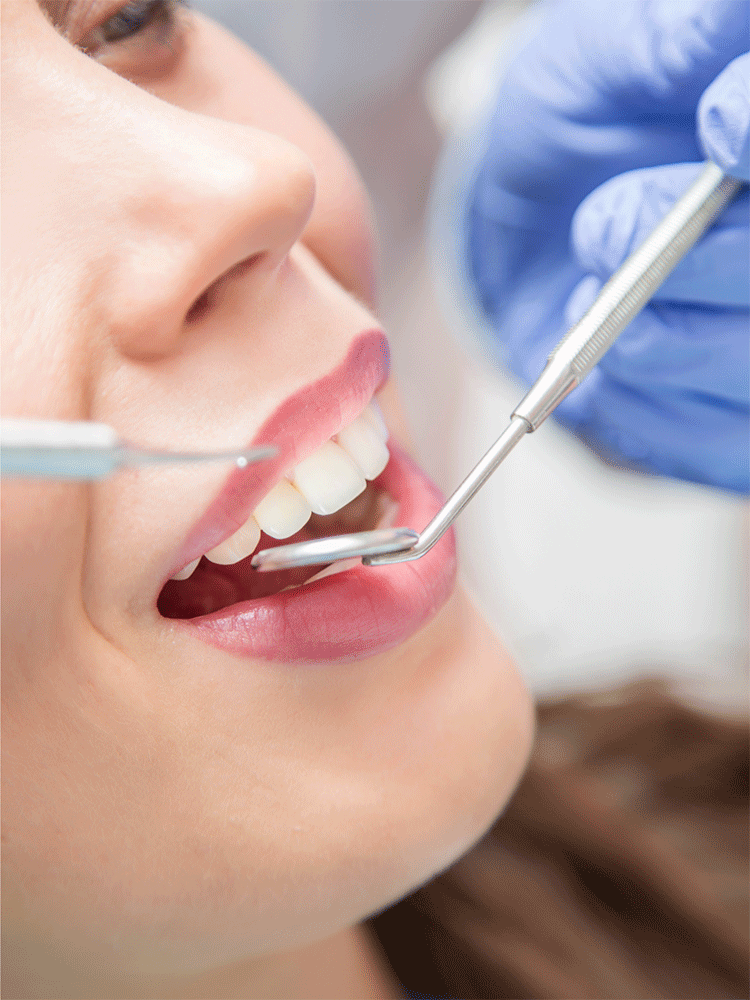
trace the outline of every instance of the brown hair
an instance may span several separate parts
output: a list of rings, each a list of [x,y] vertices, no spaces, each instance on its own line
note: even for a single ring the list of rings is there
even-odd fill
[[[481,842],[452,868],[369,923],[408,994],[420,997],[556,1000],[747,998],[748,994],[748,723],[692,709],[672,697],[661,683],[640,683],[610,694],[548,702],[538,708],[539,731],[530,766],[507,810]]]

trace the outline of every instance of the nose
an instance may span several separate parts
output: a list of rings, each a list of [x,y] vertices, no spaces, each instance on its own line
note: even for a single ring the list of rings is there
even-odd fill
[[[260,130],[165,107],[139,121],[137,138],[119,146],[126,151],[125,162],[120,161],[118,175],[124,179],[117,196],[121,231],[115,235],[118,247],[107,280],[108,329],[120,353],[132,359],[161,358],[177,350],[187,330],[220,304],[222,286],[240,279],[256,290],[272,277],[303,230],[310,215],[315,197],[315,176],[311,162],[302,151],[285,140]]]

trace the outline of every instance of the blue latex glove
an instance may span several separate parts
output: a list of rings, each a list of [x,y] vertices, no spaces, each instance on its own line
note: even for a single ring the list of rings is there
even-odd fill
[[[470,204],[468,223],[470,267],[481,302],[498,336],[491,346],[497,357],[529,384],[537,378],[550,351],[571,324],[579,319],[606,280],[697,175],[706,155],[733,175],[747,180],[750,130],[750,4],[745,0],[681,0],[662,2],[577,0],[547,4],[531,14],[540,20],[533,35],[512,64],[500,92]],[[617,462],[742,493],[750,491],[749,432],[750,330],[748,320],[750,242],[746,191],[686,258],[586,380],[554,414],[603,455]]]

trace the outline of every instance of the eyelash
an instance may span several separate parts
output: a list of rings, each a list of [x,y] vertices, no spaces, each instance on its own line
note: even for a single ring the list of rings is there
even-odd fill
[[[98,26],[93,34],[96,40],[94,45],[85,46],[85,51],[91,54],[104,47],[114,47],[121,44],[126,44],[136,36],[151,28],[160,30],[158,41],[161,45],[169,46],[178,36],[181,25],[178,9],[188,7],[188,0],[129,0],[109,19]]]

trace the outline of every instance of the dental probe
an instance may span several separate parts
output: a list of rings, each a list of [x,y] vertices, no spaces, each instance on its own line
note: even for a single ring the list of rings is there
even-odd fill
[[[355,533],[262,550],[250,562],[255,569],[266,571],[321,564],[357,556],[366,565],[375,566],[421,558],[441,537],[518,442],[528,433],[536,430],[570,392],[581,383],[632,320],[639,314],[662,283],[743,185],[727,175],[716,165],[707,161],[703,171],[639,247],[626,260],[601,289],[595,301],[551,353],[542,374],[510,416],[510,424],[421,533],[402,528]]]
[[[153,450],[133,445],[120,439],[115,430],[107,424],[85,421],[67,421],[3,418],[0,422],[0,471],[3,477],[34,478],[48,478],[62,480],[95,480],[104,478],[124,467],[212,461],[234,461],[239,468],[275,456],[279,451],[274,445],[224,452],[184,452]]]

